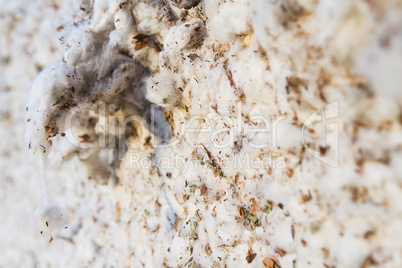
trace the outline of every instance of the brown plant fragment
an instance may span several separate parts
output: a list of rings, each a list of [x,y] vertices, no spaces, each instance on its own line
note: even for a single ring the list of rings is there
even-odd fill
[[[248,263],[252,263],[255,258],[257,254],[255,253],[250,253],[250,251],[248,256],[246,256],[246,260]]]
[[[272,257],[268,257],[263,260],[263,264],[264,264],[266,268],[281,268],[281,266],[280,266],[278,261],[273,255]]]
[[[203,184],[200,188],[200,194],[201,196],[205,196],[208,192],[208,188],[204,185]]]

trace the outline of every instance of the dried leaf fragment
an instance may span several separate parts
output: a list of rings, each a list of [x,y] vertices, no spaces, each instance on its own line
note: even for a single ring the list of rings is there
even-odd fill
[[[280,248],[276,248],[275,251],[275,252],[281,256],[282,258],[285,254],[286,256],[286,251],[284,251],[284,250]]]
[[[248,263],[252,263],[255,258],[257,254],[255,253],[250,253],[247,257],[246,255],[246,260]]]
[[[115,205],[115,216],[116,222],[119,222],[120,220],[120,206],[118,200]]]
[[[251,33],[247,35],[246,35],[242,41],[242,44],[247,47],[251,45],[253,37],[253,34]]]
[[[140,50],[148,46],[148,43],[145,41],[141,41],[137,42],[134,48],[136,51]]]
[[[243,220],[243,225],[250,231],[254,230],[255,228],[256,227],[261,226],[261,223],[256,216],[249,212],[246,208],[242,207],[239,206],[238,209],[239,209],[239,213],[241,217]]]
[[[205,196],[208,192],[208,188],[204,185],[202,185],[200,189],[200,194],[201,196]]]
[[[281,268],[281,266],[279,264],[278,260],[274,257],[268,257],[263,260],[263,264],[264,264],[266,268]]]
[[[265,206],[263,210],[263,212],[268,214],[272,212],[272,201],[268,201],[268,202]]]

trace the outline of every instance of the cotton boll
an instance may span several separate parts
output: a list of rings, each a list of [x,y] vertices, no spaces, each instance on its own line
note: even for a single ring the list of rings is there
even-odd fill
[[[58,234],[63,230],[67,228],[68,219],[67,212],[61,207],[57,205],[42,205],[37,207],[35,211],[35,216],[40,233],[47,235],[51,237]]]
[[[236,35],[240,35],[248,33],[251,29],[250,26],[248,13],[243,11],[247,9],[250,1],[241,1],[228,1],[220,4],[219,12],[211,12],[208,17],[210,21],[208,25],[210,29],[209,33],[211,37],[221,42],[230,42]],[[204,6],[208,6],[210,1],[206,1]]]
[[[117,11],[114,16],[114,23],[116,30],[119,30],[127,34],[131,32],[135,31],[135,26],[133,18],[131,13],[126,10],[121,9]],[[127,35],[126,38],[127,40]]]
[[[53,108],[53,104],[58,100],[61,94],[63,94],[63,89],[69,88],[69,82],[65,74],[69,72],[69,68],[63,65],[58,67],[50,67],[44,70],[37,78],[31,88],[28,95],[27,110],[27,118],[28,122],[25,129],[25,141],[28,148],[31,149],[31,157],[40,152],[46,153],[49,150],[50,146],[46,139],[49,134],[45,127],[53,127],[49,123],[49,119],[51,115],[51,109]]]
[[[181,52],[184,48],[189,47],[196,43],[203,35],[202,31],[199,30],[202,25],[202,21],[199,19],[194,19],[190,21],[183,24],[179,26],[172,27],[167,34],[164,41],[164,48],[170,56],[174,56]]]
[[[116,29],[116,30],[111,31],[109,34],[110,44],[114,46],[117,46],[119,44],[124,44],[126,40],[127,34],[125,31],[119,30]]]
[[[110,10],[109,5],[109,1],[107,0],[96,0],[94,3],[94,8],[93,6],[94,13],[92,21],[91,26],[92,31],[97,33],[106,32],[111,30],[113,26],[113,17],[111,13],[114,10]]]
[[[40,113],[48,110],[51,105],[51,102],[57,89],[55,88],[62,88],[68,86],[68,81],[64,74],[69,72],[68,67],[62,66],[57,67],[50,67],[41,72],[33,84],[29,92],[27,107],[28,105],[28,117],[31,118]]]
[[[182,97],[181,93],[177,90],[176,83],[172,76],[169,72],[163,70],[163,71],[154,75],[147,79],[146,84],[146,98],[150,101],[163,107],[173,107],[177,105],[181,102],[181,97]]]
[[[163,20],[158,19],[161,15],[160,10],[156,7],[154,7],[143,2],[138,2],[140,3],[136,4],[133,10],[133,14],[136,19],[137,25],[137,31],[143,34],[148,35],[152,35],[156,34],[158,38],[163,37],[168,30],[169,24]]]
[[[83,73],[92,72],[97,64],[97,57],[93,57],[99,47],[97,42],[101,42],[90,32],[90,27],[86,24],[81,24],[72,29],[70,33],[64,38],[66,43],[69,45],[63,55],[63,58],[66,63],[71,66],[75,66],[79,64],[84,66],[91,70]],[[82,64],[83,61],[86,64]],[[79,71],[82,72],[82,70]]]

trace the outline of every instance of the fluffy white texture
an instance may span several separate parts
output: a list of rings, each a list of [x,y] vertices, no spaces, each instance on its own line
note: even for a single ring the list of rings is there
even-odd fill
[[[170,72],[164,69],[162,69],[159,73],[155,74],[146,81],[146,87],[147,89],[146,94],[146,98],[150,101],[163,107],[173,107],[180,103],[181,95],[178,91],[176,81],[172,77]]]
[[[38,113],[43,112],[49,109],[51,105],[50,101],[63,89],[69,86],[68,80],[65,75],[63,76],[60,74],[65,73],[69,73],[70,69],[65,66],[61,66],[57,67],[50,67],[44,70],[37,78],[29,91],[28,102],[27,101],[28,108],[27,112],[28,118],[35,117]],[[29,107],[33,107],[30,110]]]
[[[400,135],[399,106],[396,101],[379,99],[378,91],[355,74],[350,55],[365,42],[365,37],[352,38],[361,28],[365,33],[371,26],[369,17],[378,19],[375,8],[368,8],[367,2],[343,6],[344,2],[314,1],[255,1],[254,7],[239,2],[207,1],[187,14],[172,11],[179,20],[166,21],[166,6],[144,1],[137,5],[130,3],[137,29],[110,21],[102,34],[74,33],[67,41],[74,53],[74,66],[90,88],[98,90],[108,98],[134,99],[127,107],[141,104],[141,97],[128,92],[136,86],[147,92],[149,100],[182,111],[182,116],[174,115],[161,135],[180,140],[170,147],[164,147],[157,142],[129,149],[120,167],[123,176],[118,187],[126,190],[127,196],[116,190],[116,196],[105,201],[93,199],[88,207],[99,207],[99,202],[109,208],[93,214],[100,221],[107,222],[109,227],[97,223],[93,229],[87,227],[94,220],[85,215],[79,220],[106,249],[99,254],[88,249],[99,263],[107,258],[106,263],[115,266],[139,265],[175,267],[180,264],[207,266],[247,266],[246,258],[251,248],[257,255],[251,266],[261,266],[265,257],[275,256],[282,267],[291,266],[296,259],[298,266],[362,266],[368,249],[374,253],[380,245],[384,253],[378,256],[384,266],[398,263],[400,245],[395,242],[398,233],[396,228],[401,205],[398,181],[391,177],[398,172]],[[191,138],[204,144],[194,147],[190,146],[188,140],[181,139],[180,127],[185,119],[200,116],[229,118],[240,122],[214,122],[212,126],[231,130],[240,125],[254,125],[249,117],[260,114],[267,117],[285,115],[288,121],[281,130],[282,148],[254,148],[246,144],[238,132],[228,147],[209,146],[207,133],[192,133]],[[341,156],[338,169],[332,169],[325,164],[325,159],[315,159],[297,143],[298,133],[306,118],[327,104],[338,99],[340,103],[340,123],[339,136]],[[146,47],[135,51],[133,37],[139,33],[152,35],[144,38],[150,46],[163,44],[164,52],[154,48],[153,65],[154,76],[132,70],[131,54],[136,62],[149,66]],[[236,157],[264,157],[271,153],[284,159],[285,167],[223,166],[224,160],[236,161]],[[346,236],[356,238],[359,243],[351,243],[350,250],[358,251],[359,259],[350,264],[342,250],[333,249],[339,239]],[[306,141],[316,149],[325,144],[325,124],[311,127]],[[194,17],[202,18],[208,33],[193,46],[190,28]],[[251,232],[246,228],[248,219],[238,210],[242,207],[254,213],[262,223]],[[167,165],[136,166],[139,161],[129,161],[136,154],[147,160],[167,159]],[[99,150],[92,161],[99,167],[107,164],[105,150]],[[123,66],[147,84],[127,82]],[[178,86],[183,90],[181,102],[169,101],[171,95]],[[112,187],[108,185],[90,193],[104,198]],[[120,226],[115,219],[115,200],[121,201]],[[194,221],[198,222],[197,241],[189,227],[181,228]],[[190,167],[172,167],[175,155]],[[321,3],[324,17],[321,22],[314,9]],[[372,240],[366,241],[363,236],[371,228],[375,231]],[[110,0],[107,13],[114,14],[117,4]],[[115,241],[109,237],[119,237],[113,254],[107,254]],[[255,141],[267,142],[267,136],[254,134]],[[273,210],[268,214],[264,209],[268,201],[273,202]],[[79,48],[78,38],[86,39],[85,48]],[[215,138],[221,141],[230,135],[223,132]],[[128,88],[126,95],[119,95],[119,88]],[[253,27],[244,32],[249,17]],[[238,238],[236,244],[220,247],[234,241],[232,235]],[[275,251],[278,247],[287,252],[284,256]],[[197,128],[204,125],[200,119],[193,125]],[[161,123],[165,116],[160,112],[157,119]],[[94,155],[90,154],[82,158],[84,163]],[[118,259],[116,252],[129,257]],[[160,85],[160,96],[153,85]],[[360,242],[367,244],[360,252]],[[105,235],[96,236],[100,228]],[[346,43],[347,49],[342,50],[342,42]],[[371,167],[370,162],[382,163]],[[84,183],[86,190],[92,184]]]
[[[120,9],[120,10],[117,11],[114,16],[114,24],[116,29],[121,30],[128,32],[133,28],[129,26],[134,26],[134,23],[132,15],[128,11]]]
[[[247,34],[251,29],[249,25],[249,14],[246,12],[241,12],[249,5],[249,1],[218,1],[214,0],[210,1],[203,1],[206,8],[206,13],[209,19],[209,32],[210,36],[220,42],[229,42],[237,35]],[[212,8],[219,3],[219,12],[215,12],[217,11]],[[212,7],[208,7],[210,4]]]
[[[318,27],[319,31],[317,31],[313,38],[316,44],[318,44],[323,47],[327,47],[332,45],[327,43],[334,36],[338,39],[338,43],[345,42],[352,43],[359,39],[361,35],[360,31],[358,36],[352,41],[347,39],[347,34],[357,28],[353,27],[348,29],[347,17],[348,13],[352,12],[353,4],[351,1],[344,1],[346,0],[338,1],[325,0],[319,2],[316,6],[313,12],[315,13],[317,20]],[[344,46],[344,50],[339,52],[343,54],[349,50],[349,46]],[[359,18],[353,15],[349,17],[353,20]],[[337,35],[336,31],[337,29],[341,30],[339,35]],[[352,21],[350,21],[349,26],[354,26]]]
[[[188,260],[190,256],[188,249],[189,245],[188,240],[184,238],[177,235],[175,235],[175,236],[171,242],[170,246],[172,251],[174,249],[174,253],[170,255],[168,261],[172,263],[177,263],[177,265],[181,266],[185,264]]]
[[[362,8],[358,11],[351,9],[346,17],[336,26],[337,28],[335,29],[336,35],[332,33],[332,37],[330,43],[333,50],[334,55],[337,55],[339,61],[354,60],[356,56],[357,52],[360,52],[361,47],[365,45],[373,29],[372,22],[367,14],[362,14]],[[354,34],[354,39],[349,37]]]
[[[95,32],[101,33],[104,32],[109,31],[113,25],[113,17],[112,13],[115,11],[110,9],[109,6],[109,0],[98,0],[94,1],[94,13],[93,18],[91,24],[91,29]]]
[[[202,26],[202,21],[199,19],[194,19],[178,26],[171,27],[165,37],[163,46],[165,50],[170,56],[174,56],[188,46],[192,45],[197,40],[196,35],[199,34],[195,32],[195,29]]]
[[[367,244],[364,240],[347,235],[347,236],[342,237],[338,243],[336,248],[335,257],[342,267],[355,267],[360,265],[365,259],[369,253],[369,248]]]
[[[251,19],[252,17],[252,23],[256,36],[261,39],[258,41],[263,45],[268,45],[266,42],[267,35],[271,35],[276,36],[283,31],[283,27],[280,20],[281,12],[281,1],[274,1],[256,0],[252,2],[253,6],[252,13]]]
[[[25,140],[27,148],[32,148],[31,153],[31,157],[39,152],[49,151],[50,147],[49,143],[45,141],[46,135],[45,127],[48,122],[52,106],[56,98],[62,94],[63,90],[69,87],[69,83],[64,73],[68,73],[70,69],[64,65],[59,67],[50,67],[41,72],[41,73],[35,81],[29,92],[27,102],[27,117],[28,123],[25,130]]]
[[[59,234],[67,227],[68,219],[67,212],[61,207],[57,205],[40,205],[35,211],[35,215],[38,227],[41,233],[50,237]]]
[[[402,78],[399,71],[402,69],[402,62],[399,60],[402,56],[401,45],[402,47],[402,35],[401,20],[394,15],[391,15],[387,22],[371,39],[367,45],[361,50],[357,59],[355,67],[357,71],[365,75],[371,83],[376,93],[378,93],[397,100],[399,104],[402,102]]]
[[[158,9],[156,6],[152,6],[141,1],[135,5],[133,10],[133,14],[136,19],[138,32],[148,35],[152,35],[156,34],[159,40],[161,41],[165,35],[168,30],[169,25],[166,21],[159,19],[160,14]]]
[[[120,45],[120,46],[124,45],[128,47],[132,44],[132,39],[136,34],[135,23],[131,13],[129,11],[122,9],[118,9],[114,16],[114,22],[115,30],[111,31],[109,34],[110,42],[114,45]]]
[[[238,98],[234,93],[233,89],[230,88],[230,82],[226,74],[226,71],[220,66],[218,66],[212,70],[214,71],[208,71],[206,79],[204,79],[205,83],[204,85],[199,85],[198,82],[196,86],[193,90],[194,97],[192,101],[192,107],[195,112],[201,115],[205,113],[205,109],[202,108],[199,103],[205,101],[209,102],[212,98],[216,104],[217,109],[220,114],[224,116],[230,115],[233,109],[232,107],[236,105]],[[203,92],[213,88],[213,90],[207,95]]]
[[[378,203],[382,201],[385,197],[382,190],[384,183],[388,180],[394,179],[393,176],[392,172],[387,168],[387,166],[381,163],[375,163],[369,162],[364,165],[364,173],[366,174],[364,184],[365,185],[376,188],[380,191],[374,191],[375,194],[379,194],[381,195],[381,199],[376,198]]]
[[[216,220],[217,228],[217,234],[222,240],[226,245],[232,245],[240,236],[244,231],[241,227],[240,229],[235,219],[236,218],[232,217],[238,213],[238,209],[235,205],[229,206],[222,204],[218,204],[215,209],[217,216]]]
[[[353,4],[352,2],[344,0],[339,1],[323,0],[325,1],[320,1],[317,5],[315,10],[317,18],[318,18],[324,22],[328,22],[335,23],[339,20],[342,20],[345,16]]]
[[[297,152],[302,149],[302,135],[304,135],[307,133],[302,133],[302,129],[294,124],[284,119],[279,118],[274,121],[272,121],[271,126],[272,130],[271,131],[271,136],[273,140],[276,144],[276,147],[280,147],[281,149],[290,150],[294,150]],[[273,132],[276,131],[276,133]]]
[[[393,166],[394,174],[395,178],[399,180],[402,180],[402,165],[399,165],[400,161],[402,161],[402,153],[396,153],[391,162],[392,168]]]
[[[77,136],[64,138],[59,135],[52,138],[53,143],[52,147],[55,147],[49,152],[48,159],[52,159],[52,163],[53,163],[57,166],[59,166],[63,164],[66,160],[70,159],[73,155],[73,152],[78,149],[77,148],[71,141],[75,141]],[[71,134],[70,133],[72,132],[66,132],[66,136]]]

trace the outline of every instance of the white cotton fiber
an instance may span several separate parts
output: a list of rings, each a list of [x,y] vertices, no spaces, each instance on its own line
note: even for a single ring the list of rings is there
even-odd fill
[[[68,219],[67,212],[61,207],[57,205],[40,205],[35,211],[35,216],[40,233],[46,235],[51,236],[59,234],[62,230],[67,228]]]
[[[176,82],[172,77],[171,73],[163,69],[162,71],[154,75],[147,79],[146,84],[146,98],[150,101],[163,107],[173,107],[180,103],[181,98],[181,94],[177,88]]]
[[[97,33],[104,32],[110,30],[113,25],[113,17],[111,13],[112,11],[109,7],[109,1],[105,0],[96,0],[94,3],[94,13],[91,25],[91,29],[95,32],[99,32]]]
[[[339,263],[343,267],[358,267],[362,263],[363,263],[369,253],[369,249],[368,245],[364,240],[348,235],[341,238],[337,244],[335,251],[335,257]]]
[[[240,0],[242,1],[225,1],[224,3],[220,3],[219,12],[218,14],[214,8],[208,8],[211,2],[217,2],[215,1],[204,1],[207,10],[207,14],[210,20],[209,27],[209,33],[211,37],[221,42],[228,42],[232,40],[236,35],[240,35],[247,34],[251,30],[250,23],[250,19],[247,12],[241,12],[247,8],[249,4],[248,1]]]
[[[164,20],[157,19],[160,15],[158,8],[152,6],[142,2],[138,2],[140,3],[136,4],[133,10],[133,14],[136,19],[137,25],[137,31],[143,34],[150,35],[156,34],[162,36],[164,36],[169,26],[169,24]]]
[[[194,19],[186,23],[184,23],[179,26],[172,27],[167,34],[164,40],[164,48],[170,56],[174,56],[181,51],[187,47],[185,46],[190,46],[197,41],[197,33],[196,29],[201,27],[202,23],[200,19]]]
[[[68,68],[62,65],[58,67],[50,67],[44,70],[37,78],[29,91],[28,100],[26,108],[27,114],[27,123],[25,131],[25,140],[27,148],[29,148],[32,155],[33,155],[40,151],[45,153],[51,147],[46,140],[46,134],[45,127],[48,123],[53,102],[55,101],[57,94],[61,94],[64,88],[69,86],[68,80],[64,74],[68,72]]]

